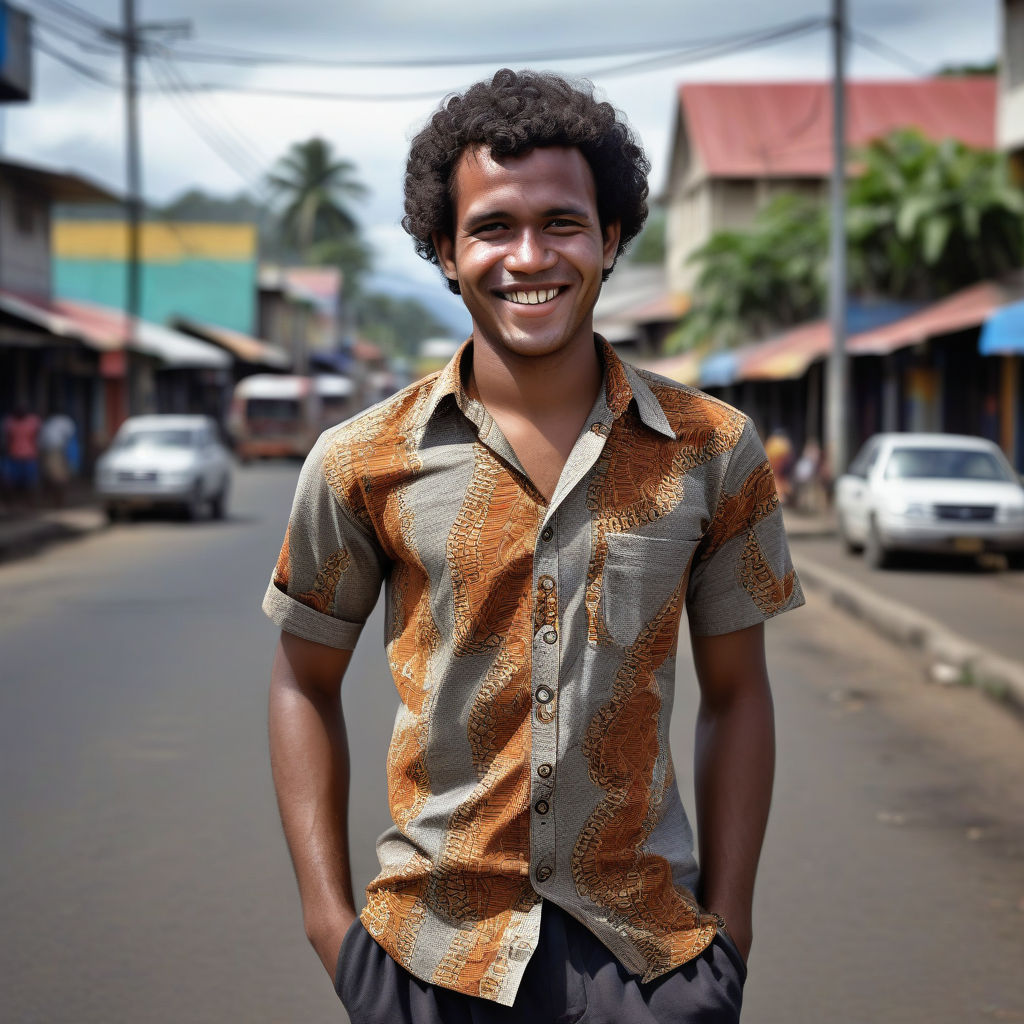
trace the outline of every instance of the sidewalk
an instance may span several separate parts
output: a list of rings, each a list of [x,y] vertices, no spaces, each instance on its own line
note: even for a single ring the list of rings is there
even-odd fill
[[[42,503],[30,508],[12,505],[0,506],[0,564],[33,554],[52,543],[84,536],[104,528],[107,524],[105,512],[97,505],[88,481],[78,481],[76,486],[70,487],[64,506],[60,508]]]
[[[833,513],[815,516],[787,511],[785,517],[787,532],[794,544],[793,558],[799,577],[807,589],[820,591],[835,605],[860,620],[893,642],[923,652],[929,663],[929,677],[933,682],[974,686],[1024,712],[1024,663],[995,653],[969,639],[945,623],[883,595],[877,587],[868,586],[849,578],[832,567],[821,564],[799,551],[800,539],[834,537],[839,544],[838,533]]]

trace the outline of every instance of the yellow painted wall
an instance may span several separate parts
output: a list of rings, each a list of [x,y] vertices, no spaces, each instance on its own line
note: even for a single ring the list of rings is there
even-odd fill
[[[148,222],[141,226],[141,255],[145,262],[175,262],[188,259],[205,259],[251,261],[257,257],[257,231],[255,225],[230,223]],[[57,259],[124,260],[127,255],[128,229],[122,221],[55,221],[52,238],[53,254]]]

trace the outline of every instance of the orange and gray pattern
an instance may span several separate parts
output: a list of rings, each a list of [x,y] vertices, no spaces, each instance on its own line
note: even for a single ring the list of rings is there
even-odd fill
[[[604,389],[568,460],[554,501],[541,498],[486,412],[461,386],[473,350],[467,344],[444,370],[321,436],[302,471],[286,535],[263,605],[280,628],[314,641],[349,650],[386,582],[388,659],[400,703],[386,765],[393,828],[378,843],[381,871],[368,888],[362,923],[392,958],[423,980],[510,1006],[538,938],[542,898],[556,902],[592,930],[628,969],[649,981],[701,953],[715,936],[716,920],[697,904],[693,837],[676,788],[667,738],[681,613],[697,635],[745,628],[804,601],[787,550],[775,486],[756,433],[747,417],[718,400],[624,365],[603,341]]]

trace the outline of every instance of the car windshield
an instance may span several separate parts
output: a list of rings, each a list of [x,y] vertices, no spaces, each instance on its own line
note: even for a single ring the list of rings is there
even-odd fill
[[[893,450],[887,463],[884,476],[888,479],[960,479],[988,481],[1006,481],[1013,479],[998,458],[990,452],[968,449],[953,449],[900,447]]]
[[[118,437],[114,447],[121,449],[145,447],[172,448],[192,448],[196,446],[196,431],[185,429],[160,428],[153,429],[129,431]]]
[[[300,406],[298,400],[288,399],[255,398],[247,400],[246,413],[248,420],[266,420],[289,421],[298,419],[300,415]]]

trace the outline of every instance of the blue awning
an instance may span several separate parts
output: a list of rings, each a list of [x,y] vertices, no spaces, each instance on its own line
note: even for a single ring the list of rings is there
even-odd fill
[[[986,355],[1024,353],[1024,301],[1019,301],[1002,307],[991,314],[982,326],[979,341],[979,354]]]
[[[714,353],[702,361],[699,371],[699,388],[726,387],[735,382],[738,376],[739,364],[738,354],[734,351]]]

